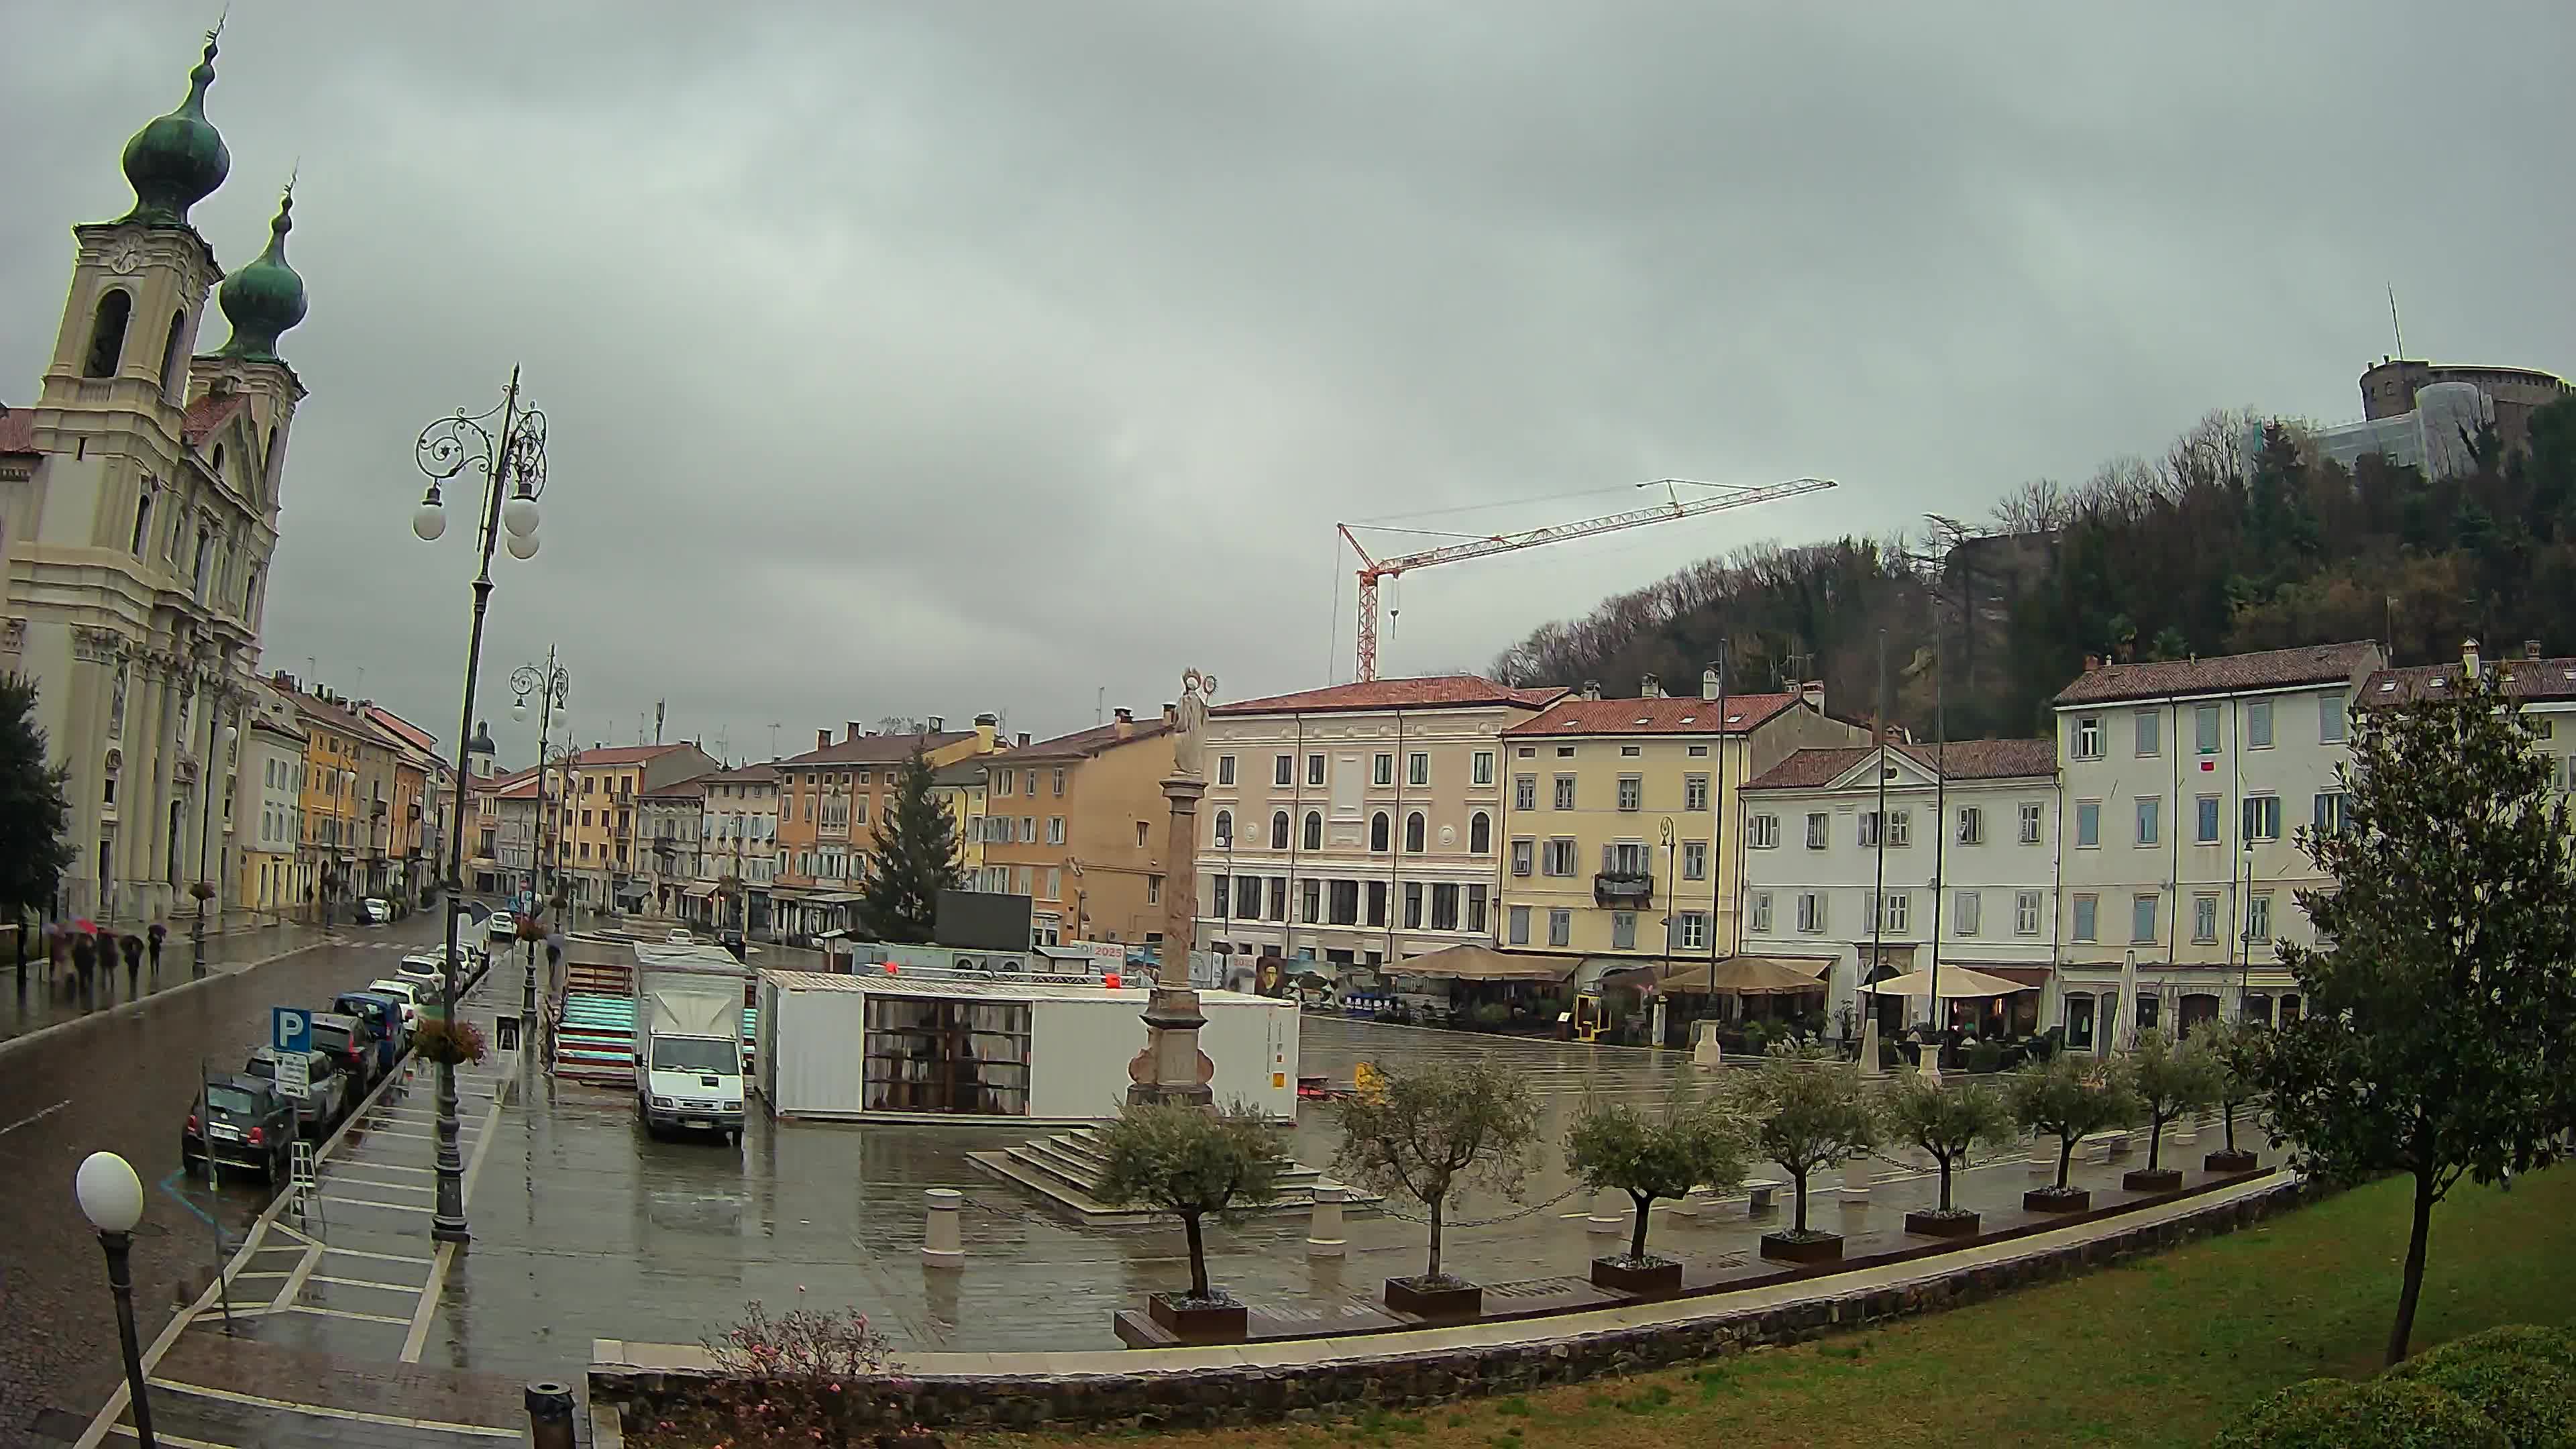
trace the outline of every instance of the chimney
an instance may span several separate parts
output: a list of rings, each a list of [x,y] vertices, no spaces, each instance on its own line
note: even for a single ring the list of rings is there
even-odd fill
[[[1659,678],[1656,674],[1649,672],[1642,675],[1640,687],[1640,697],[1644,699],[1652,699],[1664,697]]]
[[[1018,732],[1015,737],[1015,747],[1022,748],[1028,747],[1031,742],[1031,735],[1027,732]]]
[[[1588,701],[1599,701],[1602,697],[1600,680],[1585,680],[1582,691],[1582,697]]]
[[[981,751],[988,752],[993,749],[997,742],[998,730],[998,716],[988,712],[977,715],[974,720],[975,732],[979,739]]]
[[[860,723],[855,721],[846,721],[845,726],[845,742],[859,739],[868,732],[864,730]]]
[[[2461,649],[2464,678],[2472,681],[2480,676],[2481,666],[2478,641],[2472,637],[2464,640]]]
[[[819,728],[817,735],[817,750],[828,748],[831,743],[831,737],[828,728]]]
[[[2086,674],[2098,672],[2102,666],[2101,656],[2087,652],[2083,660],[2083,669]]]
[[[2523,647],[2525,660],[2537,661],[2543,658],[2541,641],[2535,638],[2525,639]]]
[[[927,731],[934,734],[944,733],[944,716],[930,716],[926,718]]]
[[[1802,682],[1797,691],[1803,701],[1822,713],[1825,708],[1825,686],[1821,680]]]
[[[1720,695],[1720,677],[1718,672],[1713,666],[1704,670],[1701,679],[1701,698],[1706,701],[1715,701]]]

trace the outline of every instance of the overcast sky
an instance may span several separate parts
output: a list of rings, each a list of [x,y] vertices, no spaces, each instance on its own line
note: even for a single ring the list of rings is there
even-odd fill
[[[1635,480],[1838,478],[1839,492],[1411,575],[1385,672],[1480,666],[1532,626],[1741,543],[1909,528],[1926,509],[1978,516],[2011,484],[2157,448],[2211,406],[2355,417],[2358,372],[2390,350],[2389,283],[2416,355],[2576,370],[2564,79],[2576,10],[2561,3],[2068,6],[2054,4],[1370,3],[458,4],[424,8],[237,0],[210,101],[233,171],[194,218],[228,266],[255,256],[280,183],[300,164],[292,254],[312,310],[281,348],[305,380],[266,619],[268,662],[373,697],[453,739],[472,567],[464,513],[435,548],[410,538],[414,436],[438,413],[493,404],[514,361],[553,423],[541,556],[498,561],[483,689],[509,758],[525,759],[534,728],[506,729],[508,669],[562,647],[581,739],[627,741],[661,698],[670,737],[723,737],[735,757],[808,747],[819,724],[996,709],[1037,734],[1091,725],[1097,703],[1157,708],[1186,664],[1215,670],[1232,698],[1349,677],[1354,589],[1333,523],[1403,514],[1411,527],[1499,531],[1633,507]],[[30,402],[59,318],[75,223],[122,214],[121,144],[182,95],[212,5],[13,6],[0,50],[0,133],[12,137],[0,241],[0,401]]]

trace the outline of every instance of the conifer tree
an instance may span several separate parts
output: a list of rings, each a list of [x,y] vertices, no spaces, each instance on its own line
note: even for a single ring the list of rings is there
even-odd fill
[[[917,749],[902,767],[880,831],[877,851],[870,857],[858,907],[859,925],[871,939],[894,943],[926,943],[932,940],[939,892],[959,887],[963,876],[954,819],[933,794],[932,770],[924,754]]]
[[[0,677],[0,905],[13,920],[53,902],[60,877],[74,863],[75,851],[69,841],[70,807],[65,793],[66,771],[47,765],[48,741],[34,717],[38,693],[33,681],[13,675]]]

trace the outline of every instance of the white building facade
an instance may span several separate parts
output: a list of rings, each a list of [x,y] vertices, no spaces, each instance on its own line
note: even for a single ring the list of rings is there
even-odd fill
[[[1815,964],[1827,987],[1828,1019],[1853,1028],[1874,1007],[1888,1028],[1924,1015],[1925,1002],[1860,997],[1869,981],[1933,968],[1967,968],[2010,979],[2026,989],[2007,999],[1991,1028],[2023,1034],[2043,1026],[2057,946],[2056,872],[2059,802],[2054,745],[2048,740],[1979,740],[1937,745],[1901,744],[1799,750],[1744,786],[1744,953]]]
[[[306,735],[294,705],[261,682],[248,685],[238,745],[237,792],[230,823],[238,872],[231,892],[241,908],[281,914],[297,909],[307,898],[311,869],[297,848],[303,838]]]
[[[1560,688],[1518,689],[1473,675],[1363,682],[1216,706],[1208,721],[1203,754],[1208,787],[1199,807],[1199,941],[1220,954],[1272,954],[1373,968],[1463,943],[1494,943],[1504,860],[1499,827],[1506,785],[1500,733],[1565,693]]]
[[[2350,716],[2366,681],[2387,662],[2380,644],[2360,642],[2190,660],[2117,665],[2094,661],[2054,699],[2063,799],[2058,1018],[2070,1050],[2108,1051],[2146,1027],[2187,1030],[2200,1022],[2241,1015],[2271,1021],[2295,1018],[2301,1008],[2296,984],[2280,964],[2277,942],[2312,943],[2315,936],[2294,894],[2328,885],[2295,842],[2299,826],[2331,827],[2343,818],[2337,768],[2349,760]]]
[[[772,890],[778,874],[779,774],[771,765],[759,764],[702,776],[698,782],[704,786],[696,878],[688,890],[693,917],[714,928],[766,934],[772,923]]]

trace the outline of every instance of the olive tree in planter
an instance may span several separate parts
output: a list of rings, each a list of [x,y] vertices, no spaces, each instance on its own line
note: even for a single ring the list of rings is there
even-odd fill
[[[1148,1303],[1150,1317],[1187,1342],[1242,1341],[1249,1325],[1244,1305],[1208,1282],[1202,1224],[1208,1216],[1227,1223],[1275,1198],[1281,1160],[1268,1118],[1256,1107],[1238,1102],[1220,1113],[1178,1104],[1130,1105],[1098,1137],[1103,1166],[1099,1186],[1104,1201],[1145,1206],[1180,1219],[1187,1239],[1191,1277],[1188,1295],[1153,1294]]]
[[[1472,1316],[1481,1310],[1481,1288],[1444,1272],[1441,1255],[1444,1214],[1448,1200],[1461,1186],[1477,1185],[1516,1200],[1529,1168],[1539,1112],[1524,1077],[1489,1061],[1374,1069],[1372,1087],[1339,1104],[1343,1142],[1334,1162],[1347,1180],[1385,1192],[1401,1193],[1423,1203],[1429,1214],[1429,1249],[1425,1272],[1415,1278],[1387,1278],[1383,1294],[1389,1307],[1428,1316]]]
[[[1955,1207],[1953,1197],[1954,1169],[1965,1164],[1972,1152],[1999,1147],[2012,1140],[2012,1119],[2000,1094],[1986,1084],[1971,1081],[1950,1085],[1920,1073],[1900,1073],[1885,1090],[1881,1109],[1890,1138],[1918,1147],[1934,1159],[1939,1168],[1939,1198],[1935,1210],[1907,1212],[1904,1229],[1909,1233],[1946,1237],[1973,1237],[1979,1230],[1980,1214]]]
[[[2206,1051],[2214,1068],[2217,1095],[2215,1101],[2224,1134],[2224,1148],[2204,1156],[2204,1169],[2213,1173],[2246,1173],[2259,1166],[2259,1158],[2250,1150],[2239,1150],[2236,1138],[2237,1116],[2259,1097],[2259,1077],[2273,1036],[2267,1025],[2241,1019],[2206,1024],[2193,1038],[2194,1045]]]
[[[2140,1114],[2151,1131],[2147,1165],[2124,1174],[2123,1189],[2139,1192],[2168,1192],[2180,1188],[2183,1171],[2160,1164],[2161,1136],[2166,1127],[2183,1116],[2214,1104],[2218,1096],[2218,1071],[2212,1058],[2202,1046],[2179,1044],[2159,1029],[2142,1032],[2122,1063]]]
[[[2005,1100],[2016,1123],[2059,1142],[2058,1166],[2054,1185],[2025,1193],[2024,1210],[2036,1212],[2082,1212],[2090,1208],[2090,1193],[2069,1182],[2074,1148],[2086,1135],[2135,1122],[2139,1110],[2122,1065],[2063,1053],[2048,1062],[2025,1067],[2010,1075]]]
[[[1699,1099],[1686,1083],[1676,1087],[1658,1114],[1627,1103],[1586,1101],[1568,1130],[1565,1146],[1567,1166],[1589,1192],[1625,1191],[1636,1205],[1629,1250],[1624,1256],[1597,1257],[1591,1262],[1590,1279],[1597,1286],[1644,1295],[1667,1295],[1679,1291],[1683,1264],[1679,1260],[1649,1255],[1646,1250],[1651,1204],[1659,1198],[1681,1198],[1702,1187],[1728,1192],[1746,1176],[1747,1144],[1742,1124],[1718,1102]]]
[[[1809,1227],[1809,1177],[1871,1152],[1880,1142],[1877,1104],[1865,1087],[1858,1063],[1843,1063],[1835,1053],[1823,1048],[1801,1048],[1785,1042],[1772,1045],[1755,1072],[1750,1088],[1755,1154],[1780,1166],[1791,1176],[1794,1192],[1793,1226],[1761,1236],[1761,1254],[1768,1259],[1804,1263],[1839,1261],[1842,1253],[1842,1235]]]

